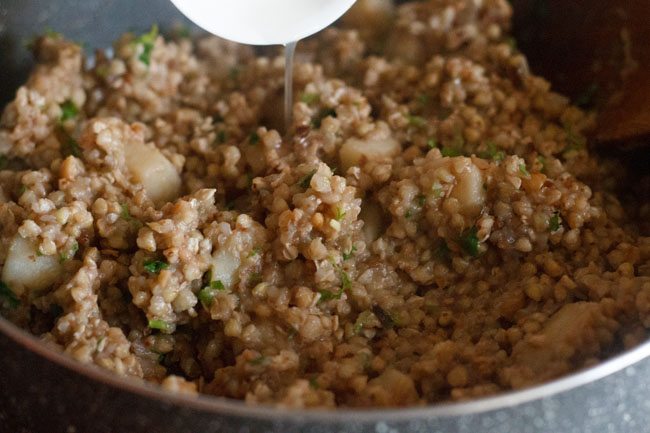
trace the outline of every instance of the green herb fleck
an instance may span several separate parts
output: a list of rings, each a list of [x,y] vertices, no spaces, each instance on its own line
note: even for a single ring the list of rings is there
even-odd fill
[[[68,252],[61,253],[59,257],[59,262],[62,263],[73,258],[74,258],[75,255],[79,248],[79,244],[75,241]]]
[[[65,100],[60,106],[61,111],[62,113],[60,119],[61,122],[66,122],[67,120],[75,118],[79,114],[79,110],[74,103],[70,100]]]
[[[422,194],[420,194],[416,196],[416,202],[419,207],[424,207],[424,206],[426,203],[426,196]]]
[[[252,249],[248,256],[249,258],[252,257],[256,256],[260,254],[262,250],[261,247],[257,246]]]
[[[226,131],[222,130],[221,130],[217,132],[216,137],[216,142],[221,144],[225,143],[227,139],[227,135]]]
[[[540,155],[540,156],[537,157],[537,161],[540,163],[541,167],[541,172],[544,173],[546,172],[546,158]]]
[[[430,96],[425,93],[421,93],[416,96],[416,98],[417,102],[421,105],[427,105],[427,102],[428,104],[430,98],[428,97]]]
[[[302,188],[306,189],[310,187],[310,183],[317,170],[312,170],[311,172],[306,175],[300,180],[299,184]]]
[[[350,251],[346,253],[344,252],[342,255],[342,257],[344,261],[349,260],[352,256],[353,258],[354,254],[357,250],[356,246],[353,245],[350,250]]]
[[[468,254],[473,257],[477,257],[479,254],[479,242],[477,234],[478,230],[476,226],[472,226],[461,235],[460,242],[462,249]]]
[[[548,227],[550,232],[554,232],[560,229],[561,225],[561,222],[560,217],[558,212],[555,212],[550,218],[548,222]]]
[[[21,196],[27,191],[27,186],[23,184],[22,184],[19,190],[18,195]]]
[[[250,134],[249,139],[249,144],[251,145],[255,145],[259,143],[260,139],[259,135],[255,132],[254,132]]]
[[[439,182],[435,182],[432,186],[432,191],[435,198],[439,198],[443,196],[443,191],[442,186]]]
[[[150,66],[151,59],[151,55],[155,44],[155,41],[158,35],[158,27],[155,23],[151,28],[149,32],[144,34],[140,36],[136,39],[136,43],[142,45],[142,51],[138,57],[141,62],[147,66]]]
[[[505,152],[497,149],[497,147],[495,143],[491,141],[487,143],[488,150],[484,152],[479,153],[479,156],[484,159],[490,159],[494,161],[499,162],[505,159]]]
[[[426,143],[428,148],[431,149],[433,149],[437,147],[437,140],[434,138],[429,138]]]
[[[527,177],[531,176],[527,169],[525,164],[523,163],[519,165],[519,172],[523,175]]]
[[[391,315],[379,306],[376,305],[371,308],[373,313],[377,318],[385,329],[390,329],[396,326],[395,321]]]
[[[121,209],[120,216],[123,219],[130,222],[133,218],[129,210],[128,204],[124,203],[120,205]]]
[[[447,147],[443,147],[441,151],[442,156],[445,157],[455,157],[460,156],[463,154],[462,153],[459,149],[455,148]]]
[[[0,281],[0,298],[6,306],[10,309],[16,309],[20,305],[20,301],[13,291],[3,282]]]
[[[409,124],[410,125],[417,128],[421,128],[425,126],[426,126],[426,121],[423,117],[419,116],[411,115],[407,115],[407,117]]]
[[[316,93],[303,93],[300,98],[301,101],[309,105],[316,103],[320,101],[320,95]]]
[[[81,148],[78,142],[72,137],[66,133],[64,139],[63,143],[61,145],[61,152],[66,156],[72,156],[80,158],[82,154]]]
[[[168,268],[169,264],[163,261],[159,260],[146,260],[143,266],[146,271],[153,274],[159,273],[160,271]]]
[[[210,284],[199,291],[198,296],[199,300],[205,308],[209,308],[212,304],[216,295],[216,292],[225,290],[225,286],[223,284],[220,280],[210,281]]]
[[[359,334],[373,317],[373,313],[367,310],[362,312],[357,316],[357,318],[353,327],[353,331],[355,334]]]
[[[148,327],[152,329],[156,329],[168,333],[172,332],[174,328],[174,325],[165,321],[157,319],[153,319],[148,321]]]
[[[0,155],[0,170],[2,170],[6,169],[9,164],[9,160],[8,159],[5,155],[1,154]]]
[[[332,117],[336,118],[337,114],[335,110],[331,108],[325,108],[321,110],[320,110],[318,114],[312,119],[312,124],[313,128],[320,128],[322,121],[326,118],[331,116]]]
[[[515,38],[513,37],[507,37],[505,40],[505,41],[510,47],[513,51],[517,51],[517,42]]]
[[[344,217],[346,214],[346,212],[341,209],[342,208],[337,207],[335,212],[335,216],[334,217],[336,221],[342,221]]]
[[[319,302],[325,302],[331,300],[338,299],[336,300],[341,299],[341,297],[344,291],[343,288],[339,288],[339,290],[335,292],[333,292],[326,290],[320,290],[319,292],[321,296],[320,297]]]
[[[320,386],[317,380],[317,377],[313,377],[309,380],[309,384],[312,389],[318,390],[320,387]]]
[[[341,270],[340,273],[341,283],[342,287],[340,287],[344,290],[348,290],[352,288],[352,284],[349,276],[345,271]]]
[[[408,209],[404,214],[404,216],[406,219],[410,219],[413,215],[413,213],[412,209]]]
[[[256,358],[249,360],[248,363],[252,365],[256,365],[256,366],[265,364],[268,358],[263,355],[261,355]]]

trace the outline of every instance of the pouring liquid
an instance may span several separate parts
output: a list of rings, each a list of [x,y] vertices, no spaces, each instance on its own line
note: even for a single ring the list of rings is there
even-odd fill
[[[293,94],[293,64],[295,51],[298,41],[285,44],[285,60],[284,83],[284,116],[285,132],[289,132],[292,122]]]

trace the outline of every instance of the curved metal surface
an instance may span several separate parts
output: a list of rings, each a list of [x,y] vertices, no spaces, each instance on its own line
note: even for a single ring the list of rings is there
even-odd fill
[[[167,393],[156,387],[136,380],[118,377],[93,366],[83,365],[43,345],[35,338],[0,318],[0,432],[81,432],[103,433],[130,432],[182,433],[189,432],[250,433],[264,432],[363,433],[498,433],[588,433],[592,432],[635,433],[646,431],[650,421],[650,342],[593,367],[569,376],[534,388],[466,402],[399,410],[376,410],[300,411],[248,405],[241,402],[207,396],[192,397]],[[31,36],[49,27],[93,47],[107,46],[117,34],[128,30],[143,31],[156,21],[163,27],[185,22],[168,0],[60,0],[3,0],[0,4],[0,52],[4,61],[0,73],[0,106],[10,100],[31,64],[24,44]]]

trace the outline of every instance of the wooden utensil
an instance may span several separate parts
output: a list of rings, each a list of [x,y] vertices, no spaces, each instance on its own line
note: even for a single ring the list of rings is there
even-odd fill
[[[512,0],[515,13],[514,30],[519,46],[528,56],[533,71],[548,78],[557,90],[571,96],[576,103],[584,108],[598,110],[598,125],[593,137],[596,143],[606,144],[618,141],[629,148],[650,144],[650,6],[646,0]]]

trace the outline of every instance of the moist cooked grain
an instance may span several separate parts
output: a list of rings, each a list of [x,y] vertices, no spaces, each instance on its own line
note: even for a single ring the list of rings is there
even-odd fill
[[[533,385],[591,365],[645,340],[650,322],[650,241],[614,196],[623,168],[590,152],[585,135],[595,124],[594,114],[581,111],[532,72],[508,35],[512,10],[507,0],[471,1],[433,0],[394,6],[389,0],[361,0],[340,25],[300,44],[295,70],[293,123],[286,135],[282,130],[283,59],[276,51],[257,56],[251,49],[214,38],[164,40],[154,30],[145,38],[126,33],[115,43],[112,55],[100,50],[89,67],[80,46],[52,33],[34,44],[38,65],[3,113],[0,130],[0,223],[3,315],[79,361],[154,382],[173,392],[204,393],[289,407],[402,406],[472,398]]]

